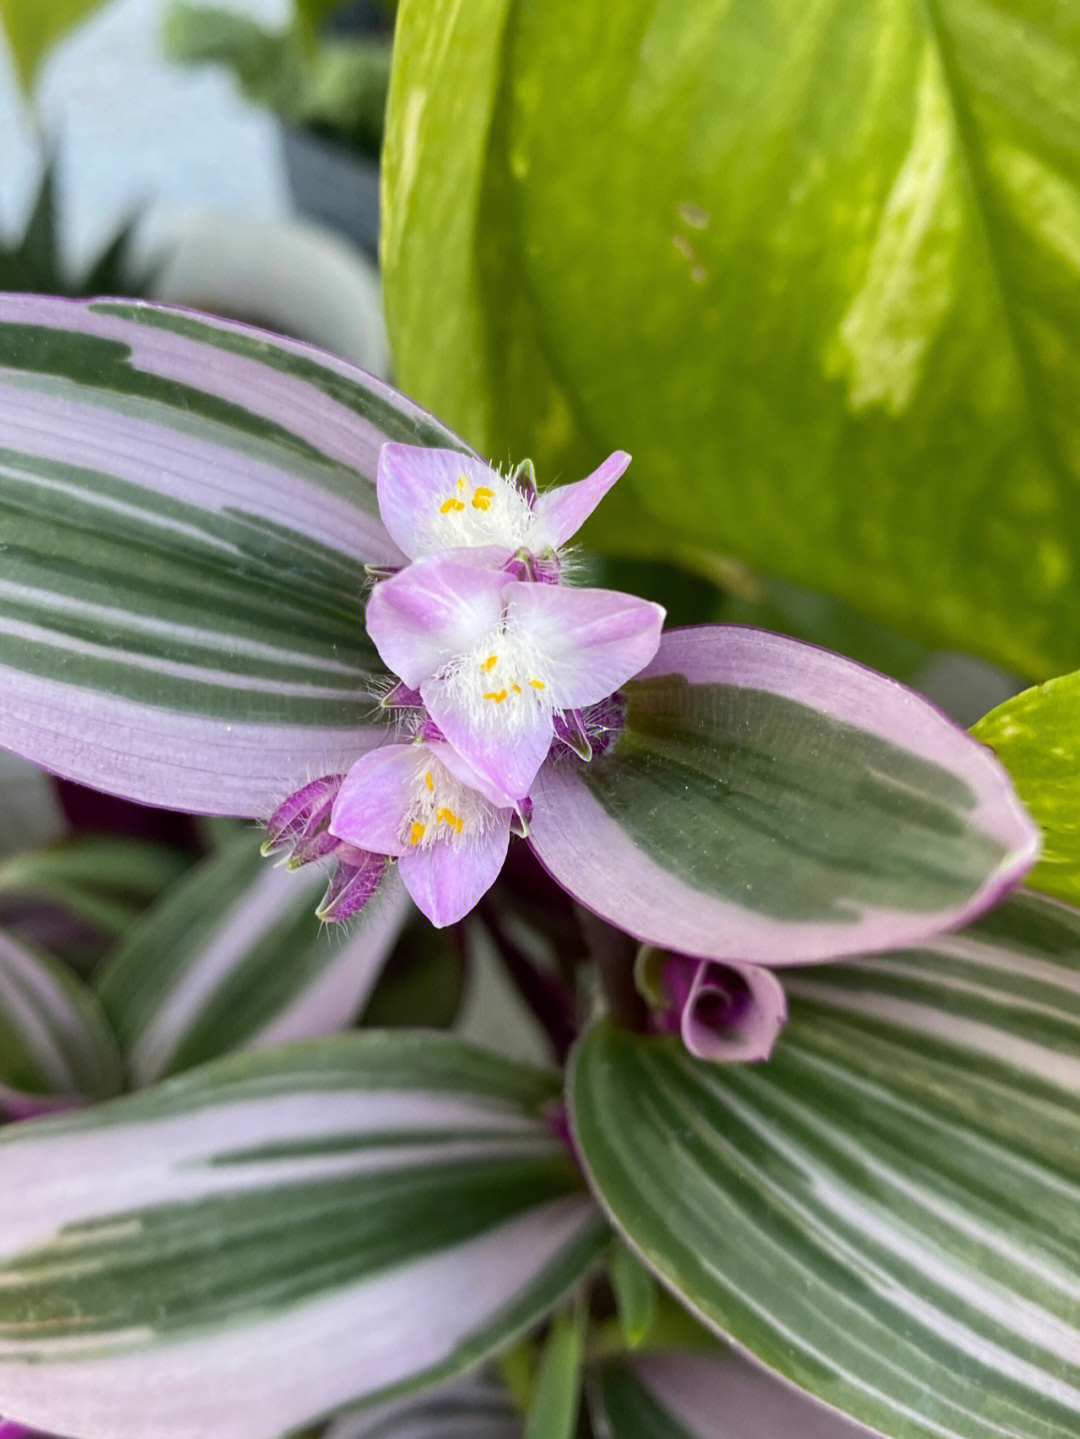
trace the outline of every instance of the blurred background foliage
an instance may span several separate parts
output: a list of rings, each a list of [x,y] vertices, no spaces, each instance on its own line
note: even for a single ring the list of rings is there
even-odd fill
[[[915,642],[970,651],[1036,679],[1076,666],[1080,644],[1080,508],[1080,9],[1048,0],[935,0],[930,4],[835,0],[808,7],[793,0],[627,0],[618,7],[572,0],[402,0],[397,35],[384,166],[383,254],[388,314],[399,383],[497,461],[531,454],[543,481],[576,478],[614,447],[634,453],[630,476],[583,538],[590,549],[687,565],[731,594],[730,576],[750,572],[736,599],[777,605],[769,575],[834,597],[859,615]],[[849,629],[849,612],[811,598],[791,630]]]

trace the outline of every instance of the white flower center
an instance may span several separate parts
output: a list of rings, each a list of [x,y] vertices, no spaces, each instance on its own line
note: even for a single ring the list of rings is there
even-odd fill
[[[412,787],[411,801],[405,817],[402,838],[409,846],[428,849],[438,842],[448,842],[455,846],[477,839],[490,829],[497,810],[483,795],[460,782],[434,757],[426,746],[417,746],[418,761]]]
[[[463,472],[459,475],[445,494],[436,498],[420,544],[420,554],[426,555],[452,548],[497,545],[515,551],[525,546],[534,516],[528,497],[521,488],[506,477],[490,472],[485,483],[474,485]]]
[[[463,656],[456,657],[439,674],[455,707],[467,709],[474,727],[500,733],[512,732],[538,711],[549,714],[560,706],[553,677],[550,659],[532,639],[504,619],[503,623]]]

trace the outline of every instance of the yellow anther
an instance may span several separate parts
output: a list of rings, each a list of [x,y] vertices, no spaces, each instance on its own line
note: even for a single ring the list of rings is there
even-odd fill
[[[430,791],[434,791],[433,775],[431,771],[427,771],[424,776],[426,788]]]
[[[459,476],[456,482],[456,488],[463,491],[466,487],[466,480],[463,474]]]
[[[456,833],[461,834],[463,827],[463,820],[449,808],[443,807],[439,807],[436,812],[436,816],[439,821],[449,824],[454,829]]]
[[[496,654],[492,654],[480,664],[480,668],[485,671],[489,671],[494,668],[497,663],[498,657]]]
[[[545,682],[535,678],[530,678],[528,681],[529,685],[535,689],[542,690],[546,688]]]
[[[426,827],[422,822],[413,822],[410,829],[409,842],[412,846],[418,845],[425,833]]]
[[[500,689],[502,690],[484,693],[482,697],[486,700],[493,701],[497,703],[503,702],[507,697],[507,689]]]
[[[440,507],[440,513],[445,514],[455,511],[462,511],[465,507],[463,502],[453,497],[449,497],[444,501]]]
[[[514,693],[522,693],[521,687],[516,683],[514,683],[510,686]]]
[[[483,486],[478,486],[474,491],[472,502],[472,506],[479,510],[485,511],[489,509],[495,492],[491,488]]]

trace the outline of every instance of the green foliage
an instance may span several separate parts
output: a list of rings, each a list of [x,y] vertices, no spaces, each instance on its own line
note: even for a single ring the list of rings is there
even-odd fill
[[[16,72],[26,94],[30,93],[40,67],[48,53],[68,32],[100,8],[104,0],[0,0],[0,23],[5,33],[15,64]]]
[[[619,515],[606,508],[588,543],[673,556],[681,545],[722,552],[847,600],[862,612],[918,637],[975,650],[1037,677],[1075,665],[1080,624],[1080,513],[1073,502],[1080,449],[1080,246],[1080,11],[1045,1],[936,0],[931,6],[837,0],[810,7],[788,0],[602,3],[406,0],[400,15],[387,149],[385,257],[390,324],[400,382],[492,457],[531,452],[543,478],[581,473],[598,452],[623,446],[636,456]]]
[[[135,219],[127,221],[81,275],[72,276],[64,265],[59,250],[56,164],[51,160],[45,168],[29,218],[22,234],[17,240],[6,244],[0,241],[0,291],[46,294],[74,297],[109,295],[142,296],[149,288],[153,273],[135,269],[130,262],[129,251]]]
[[[975,736],[993,748],[1012,778],[1023,801],[1043,831],[1044,848],[1039,862],[1026,878],[1030,886],[1075,904],[1080,903],[1080,673],[1072,673],[1027,690],[999,706],[972,727]]]
[[[283,30],[268,29],[251,18],[225,9],[178,3],[167,13],[164,34],[165,49],[172,59],[184,64],[220,63],[232,70],[244,94],[255,103],[269,107],[290,124],[311,126],[331,132],[360,153],[377,158],[381,145],[390,67],[390,45],[386,37],[320,38],[317,23],[333,6],[314,3],[299,7],[294,26]]]

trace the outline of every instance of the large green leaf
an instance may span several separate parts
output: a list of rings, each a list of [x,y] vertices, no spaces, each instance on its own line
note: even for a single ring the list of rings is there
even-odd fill
[[[578,1282],[603,1248],[608,1232],[545,1112],[558,1095],[558,1079],[442,1036],[369,1034],[299,1044],[207,1065],[152,1090],[73,1117],[11,1126],[0,1138],[0,1388],[5,1415],[36,1427],[92,1439],[274,1439],[346,1407],[461,1373],[532,1326]]]
[[[0,301],[0,680],[0,744],[92,786],[172,808],[263,817],[312,774],[342,771],[371,744],[372,677],[383,673],[363,628],[364,564],[401,560],[378,517],[373,478],[383,440],[460,444],[396,391],[342,361],[256,330],[150,306],[102,301],[88,305],[14,295]]]
[[[1044,843],[1040,860],[1026,881],[1038,889],[1074,903],[1080,901],[1080,673],[1072,673],[1026,691],[1000,705],[973,727],[973,734],[995,751],[1005,766],[1025,804],[1042,829]]]
[[[1054,0],[670,0],[414,3],[401,6],[387,148],[386,258],[389,319],[401,382],[492,455],[531,453],[544,475],[579,471],[582,445],[628,449],[636,457],[627,482],[649,514],[654,546],[668,532],[836,594],[885,621],[1040,675],[1075,667],[1080,629],[1080,518],[1074,501],[1080,432],[1080,10]],[[614,545],[636,521],[605,510]]]
[[[649,1039],[599,1024],[580,1047],[570,1085],[574,1126],[590,1181],[623,1232],[649,1265],[705,1320],[794,1384],[893,1439],[1065,1439],[1080,1427],[1080,1148],[1076,1142],[1080,1079],[1080,912],[1022,894],[970,929],[927,948],[789,976],[790,1022],[767,1065],[720,1068],[697,1063],[672,1039]]]

